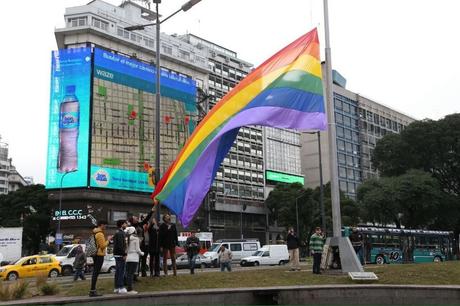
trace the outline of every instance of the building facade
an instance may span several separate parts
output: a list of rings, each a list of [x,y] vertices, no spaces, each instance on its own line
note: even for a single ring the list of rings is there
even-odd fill
[[[0,194],[7,194],[15,191],[25,186],[30,185],[26,181],[16,169],[12,163],[12,158],[9,157],[8,148],[8,144],[4,142],[1,142],[1,136],[0,138]]]
[[[140,172],[145,164],[153,165],[156,157],[152,155],[155,150],[153,135],[154,95],[145,91],[141,93],[123,84],[110,81],[107,77],[111,72],[107,70],[100,75],[94,66],[92,74],[90,140],[88,185],[78,190],[64,188],[62,194],[62,210],[55,212],[54,218],[77,211],[79,215],[61,219],[64,237],[83,236],[96,219],[107,219],[111,226],[119,219],[148,212],[151,202],[148,193],[118,188],[104,188],[114,182],[107,179],[113,168],[121,168],[125,171]],[[237,58],[237,53],[192,35],[172,36],[161,33],[161,72],[175,79],[192,79],[196,85],[198,93],[194,113],[183,113],[174,100],[162,95],[160,173],[164,173],[200,119],[209,110],[250,71],[253,65]],[[266,226],[266,210],[264,206],[264,169],[263,132],[261,127],[245,127],[240,130],[238,137],[218,172],[212,190],[212,196],[201,209],[191,226],[203,230],[213,230],[214,239],[247,237],[264,239]],[[129,32],[124,29],[128,26],[151,23],[156,13],[131,1],[124,1],[118,7],[99,0],[95,0],[86,5],[67,8],[65,14],[65,27],[56,29],[55,33],[58,49],[91,48],[93,53],[103,52],[106,59],[126,57],[126,62],[135,60],[146,65],[147,70],[151,68],[155,58],[155,27],[149,27],[139,31]],[[50,190],[50,200],[59,200],[59,178]],[[60,183],[68,184],[72,173],[65,180],[61,172]],[[104,171],[97,172],[93,165],[104,166]],[[48,164],[55,168],[55,160]],[[92,65],[97,67],[95,58]],[[93,180],[101,185],[93,185]]]
[[[356,199],[357,188],[366,179],[378,176],[377,170],[372,166],[371,157],[377,141],[387,134],[400,132],[409,124],[416,120],[404,114],[346,89],[345,86],[346,80],[334,70],[333,77],[334,82],[333,89],[335,119],[337,138],[337,152],[339,183],[340,190],[352,199]],[[317,135],[303,133],[301,137],[302,149],[302,168],[305,175],[305,182],[307,187],[318,187],[320,182],[319,169]],[[321,134],[321,147],[323,182],[327,184],[330,180],[328,132],[324,130]]]
[[[241,127],[234,144],[217,172],[211,193],[210,203],[206,206],[209,229],[213,231],[217,237],[245,237],[265,239],[266,221],[266,211],[264,203],[264,165],[263,130],[261,126]],[[207,107],[210,111],[221,98],[241,81],[251,70],[252,64],[238,58],[237,53],[228,49],[191,34],[180,36],[180,38],[196,47],[206,51],[210,69],[207,94],[209,98]]]

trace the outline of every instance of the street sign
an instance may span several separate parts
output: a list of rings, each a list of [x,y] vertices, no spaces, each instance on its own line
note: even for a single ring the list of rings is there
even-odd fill
[[[61,245],[63,241],[62,233],[56,233],[56,243],[57,245]]]

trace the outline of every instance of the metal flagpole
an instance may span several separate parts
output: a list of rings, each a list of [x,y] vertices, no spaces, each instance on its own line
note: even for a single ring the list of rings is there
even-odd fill
[[[328,238],[326,243],[330,246],[339,247],[340,261],[343,272],[362,272],[363,269],[348,238],[341,235],[341,228],[340,195],[338,177],[337,148],[333,93],[332,83],[332,72],[331,53],[329,33],[328,0],[324,0],[325,45],[326,67],[326,100],[328,115],[328,121],[329,127],[328,131],[329,149],[330,174],[331,192],[332,212],[333,234],[333,238]]]

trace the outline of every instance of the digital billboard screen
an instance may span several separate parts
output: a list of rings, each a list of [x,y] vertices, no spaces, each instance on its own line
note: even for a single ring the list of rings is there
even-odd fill
[[[157,157],[155,153],[155,82],[156,78],[155,67],[142,62],[107,51],[95,48],[94,53],[92,108],[91,139],[91,155],[89,179],[91,187],[107,188],[145,192],[153,191],[154,186],[151,178],[153,174],[153,166]],[[161,84],[160,161],[162,174],[177,155],[196,126],[197,113],[196,104],[196,85],[192,79],[170,71],[161,71]]]
[[[65,49],[52,52],[51,82],[49,124],[48,152],[47,159],[46,188],[60,188],[62,182],[62,187],[78,187],[87,186],[88,178],[89,123],[90,113],[91,60],[91,48],[79,48],[77,49]]]

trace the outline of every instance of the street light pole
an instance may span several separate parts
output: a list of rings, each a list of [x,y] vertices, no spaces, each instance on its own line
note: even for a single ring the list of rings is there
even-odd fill
[[[74,172],[78,171],[76,169],[71,171],[66,172],[62,175],[60,183],[59,202],[59,212],[57,228],[55,240],[56,242],[56,254],[59,249],[60,249],[60,245],[62,244],[61,223],[62,211],[62,189],[64,177],[68,174]],[[60,238],[60,240],[57,239],[59,234]]]
[[[159,183],[160,177],[160,111],[161,93],[160,80],[161,74],[160,57],[160,25],[161,23],[159,19],[159,4],[162,0],[153,0],[156,5],[156,96],[155,105],[156,109],[155,116],[155,154],[155,185]],[[158,206],[156,210],[156,218],[157,224],[160,224],[161,207],[161,203],[158,201]]]
[[[156,7],[156,21],[155,23],[126,27],[125,30],[130,31],[139,30],[143,30],[145,27],[155,25],[156,27],[156,83],[155,106],[155,129],[154,133],[155,141],[155,184],[158,184],[160,177],[160,116],[161,94],[161,88],[160,79],[161,75],[160,48],[160,25],[164,22],[172,17],[181,11],[187,12],[186,11],[202,0],[190,0],[183,5],[177,10],[173,13],[167,17],[160,21],[159,6],[162,0],[152,0]],[[158,206],[156,211],[156,215],[157,225],[160,221],[161,208],[161,204],[162,203],[158,202]]]

